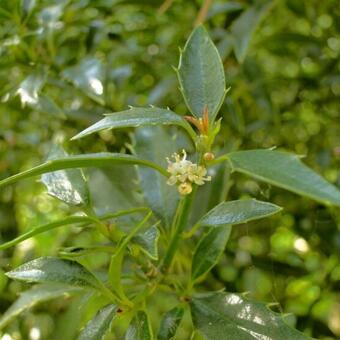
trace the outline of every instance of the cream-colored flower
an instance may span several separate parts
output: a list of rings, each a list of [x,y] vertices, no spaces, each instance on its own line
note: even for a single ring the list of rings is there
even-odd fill
[[[169,172],[170,176],[167,182],[168,185],[178,185],[178,191],[183,195],[190,194],[192,190],[192,183],[199,185],[203,185],[205,181],[211,181],[211,176],[206,176],[207,172],[206,168],[200,165],[198,165],[186,159],[187,155],[184,149],[182,152],[182,157],[176,153],[172,156],[174,160],[173,162],[167,157],[168,165],[167,171]]]

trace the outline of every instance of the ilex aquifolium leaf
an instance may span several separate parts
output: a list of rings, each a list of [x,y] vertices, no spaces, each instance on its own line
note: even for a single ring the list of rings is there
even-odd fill
[[[158,333],[157,340],[169,340],[174,339],[174,337],[181,321],[183,317],[184,311],[185,310],[181,307],[175,307],[167,312],[163,317],[161,321],[160,328]]]
[[[197,225],[211,227],[215,227],[228,224],[232,225],[244,223],[254,220],[270,216],[280,211],[282,208],[274,204],[266,202],[259,201],[254,199],[245,199],[243,200],[238,200],[226,202],[221,203],[216,206],[206,214],[197,222]]]
[[[88,187],[83,174],[80,169],[69,169],[67,170],[60,170],[53,172],[46,173],[41,176],[41,182],[45,185],[47,189],[49,194],[55,197],[68,204],[73,205],[85,205],[85,206],[89,204],[89,192]],[[68,157],[67,153],[60,147],[55,146],[51,152],[48,158],[50,160],[61,158]]]
[[[249,150],[233,152],[226,155],[229,160],[233,170],[240,172],[271,184],[291,191],[301,195],[306,196],[322,203],[340,206],[340,190],[328,182],[315,172],[301,162],[298,156],[286,152],[271,150]]]
[[[149,161],[138,158],[128,154],[112,153],[104,152],[102,153],[85,154],[77,155],[73,155],[56,159],[50,160],[40,165],[12,176],[0,181],[0,187],[2,187],[15,183],[20,180],[40,175],[46,173],[64,169],[96,167],[105,167],[117,164],[134,165],[141,165],[153,168],[166,177],[169,176],[168,175],[165,169],[158,165]]]
[[[147,315],[144,311],[138,311],[132,320],[125,335],[125,340],[153,340],[152,330],[151,327],[148,316]]]
[[[99,282],[93,274],[92,274],[84,267],[77,262],[53,257],[42,257],[26,263],[9,272],[5,273],[8,277],[13,279],[27,282],[46,283],[62,283],[74,286],[88,288],[99,288]]]
[[[224,68],[218,52],[215,46],[211,40],[206,30],[202,26],[198,26],[193,32],[189,38],[180,57],[178,69],[178,78],[183,96],[188,107],[194,116],[202,118],[205,108],[208,112],[210,121],[214,121],[219,109],[223,102],[226,93],[225,84]]]
[[[213,266],[217,263],[224,250],[230,235],[232,226],[231,228],[231,226],[229,225],[217,227],[210,229],[207,234],[203,236],[198,244],[193,256],[191,278],[193,282],[201,278],[205,274],[210,271]]]
[[[142,251],[152,259],[154,260],[158,260],[158,241],[160,234],[160,233],[156,225],[154,225],[142,231],[132,238],[132,242],[139,245],[140,246]]]
[[[62,284],[45,284],[41,285],[37,285],[30,289],[22,293],[19,297],[2,316],[0,319],[0,329],[4,328],[7,324],[14,320],[18,315],[30,308],[31,308],[40,303],[65,296],[65,297],[82,289],[75,287],[69,286]]]
[[[114,304],[109,304],[98,311],[94,318],[90,320],[82,331],[77,340],[102,340],[106,333],[110,328],[112,322],[117,314],[117,306],[113,305]]]
[[[228,339],[232,340],[236,339],[249,340],[261,339],[266,340],[306,340],[310,338],[289,326],[284,320],[281,315],[273,312],[263,303],[246,299],[240,295],[232,293],[217,292],[215,293],[208,293],[202,296],[193,297],[190,303],[192,318],[194,326],[197,329],[205,336],[205,339]]]
[[[128,110],[110,114],[106,114],[104,118],[73,137],[72,139],[78,139],[91,134],[97,132],[107,129],[113,129],[131,127],[136,127],[150,125],[176,125],[184,128],[192,139],[195,139],[195,134],[191,127],[184,118],[169,110],[153,107],[148,107],[144,108],[140,107],[132,107]]]

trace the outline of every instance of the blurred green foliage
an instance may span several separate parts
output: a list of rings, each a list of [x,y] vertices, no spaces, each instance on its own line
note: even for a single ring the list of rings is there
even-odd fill
[[[129,105],[141,106],[152,104],[186,114],[171,65],[178,65],[178,46],[182,47],[197,18],[203,2],[192,0],[157,1],[89,0],[15,0],[0,2],[0,177],[4,178],[41,162],[55,143],[62,143],[71,152],[121,151],[130,143],[129,131],[117,132],[107,131],[70,144],[69,138],[99,119],[103,113],[124,110]],[[338,0],[246,0],[232,1],[214,0],[206,14],[205,23],[222,56],[228,85],[231,89],[222,107],[222,131],[217,141],[225,150],[280,147],[306,156],[306,162],[333,183],[340,186],[340,112],[340,5]],[[229,199],[251,196],[268,200],[285,207],[284,213],[274,218],[235,228],[227,251],[219,265],[213,271],[214,279],[207,283],[211,289],[225,287],[230,291],[248,291],[258,300],[279,302],[279,311],[293,313],[291,320],[297,328],[316,338],[334,339],[340,336],[340,210],[324,207],[319,204],[239,175],[232,178],[234,184],[228,194]],[[45,194],[41,183],[26,181],[0,192],[0,242],[4,242],[33,227],[66,215],[70,208]],[[38,328],[42,339],[73,339],[76,330],[72,324],[84,324],[101,302],[92,298],[85,311],[86,319],[75,318],[83,297],[71,300],[59,301],[37,307],[14,322],[4,331],[15,339],[35,339],[33,330]],[[89,245],[100,237],[89,229],[80,233],[78,229],[67,228],[49,232],[0,254],[0,313],[4,312],[25,286],[16,282],[8,282],[3,273],[9,268],[39,256],[55,254],[61,246]],[[161,296],[154,303],[153,318],[157,318],[157,310],[165,311],[169,303]],[[106,261],[101,257],[89,260],[99,268]],[[178,339],[184,339],[188,336],[183,330]]]

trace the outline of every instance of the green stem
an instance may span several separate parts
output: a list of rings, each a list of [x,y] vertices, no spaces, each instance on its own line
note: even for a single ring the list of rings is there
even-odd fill
[[[167,250],[160,268],[162,272],[166,272],[170,268],[180,240],[183,232],[187,224],[190,213],[191,207],[196,190],[195,186],[193,192],[189,195],[182,198],[179,202],[174,220],[173,227],[173,235]]]

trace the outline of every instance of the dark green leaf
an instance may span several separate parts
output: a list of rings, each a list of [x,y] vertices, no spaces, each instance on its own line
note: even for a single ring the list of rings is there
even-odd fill
[[[72,169],[68,170],[61,170],[44,174],[41,177],[41,182],[45,185],[47,189],[49,194],[55,197],[68,204],[73,205],[88,205],[89,201],[89,194],[88,187],[83,174],[81,170],[77,169]],[[51,152],[47,160],[52,160],[56,159],[65,158],[69,155],[60,147],[55,146]]]
[[[138,170],[140,178],[140,183],[146,201],[158,217],[162,219],[166,226],[170,225],[176,208],[179,197],[179,195],[175,187],[172,187],[166,184],[166,178],[165,178],[151,169],[141,168],[141,166]],[[159,126],[155,127],[147,127],[136,129],[134,148],[137,155],[138,156],[166,167],[166,157],[170,157],[175,152],[177,152],[180,147],[179,143],[177,139],[172,139],[165,129],[162,127]]]
[[[262,18],[266,12],[269,8],[273,0],[266,0],[262,1],[255,2],[253,6],[243,12],[234,22],[232,26],[231,31],[233,36],[234,44],[234,50],[238,61],[242,63],[246,56],[246,55],[252,35],[256,29]]]
[[[8,277],[17,280],[40,283],[51,282],[68,284],[74,286],[98,288],[98,280],[85,268],[77,262],[53,257],[42,257],[26,263],[9,272],[5,273]]]
[[[226,93],[224,71],[223,65],[217,50],[205,29],[201,25],[194,30],[189,38],[180,57],[178,69],[178,76],[182,92],[187,105],[194,116],[198,117],[202,117],[205,107],[207,107],[210,119],[214,120],[223,101]]]
[[[227,156],[231,163],[233,170],[246,174],[274,185],[291,191],[301,195],[309,197],[317,201],[328,204],[332,204],[340,206],[340,190],[328,182],[301,162],[298,156],[284,152],[268,150],[249,150],[230,153]]]
[[[111,324],[115,317],[117,308],[115,305],[109,304],[98,311],[94,318],[89,321],[83,330],[77,340],[102,340],[105,334],[110,328]]]
[[[132,320],[125,335],[125,340],[149,340],[153,339],[152,331],[147,314],[143,311],[138,311]]]
[[[110,129],[130,127],[135,127],[147,125],[175,125],[180,126],[186,130],[193,139],[195,139],[195,133],[187,122],[180,116],[169,110],[154,107],[144,108],[132,107],[128,110],[106,115],[106,117],[89,127],[72,138],[73,139],[78,139],[96,132],[106,129]]]
[[[200,297],[194,297],[190,303],[193,322],[195,327],[204,334],[205,339],[231,339],[248,340],[255,339],[296,340],[311,339],[289,326],[280,315],[271,311],[262,303],[246,299],[237,294],[220,292],[218,293],[210,293]]]
[[[73,168],[96,167],[104,167],[111,166],[115,164],[136,164],[150,167],[156,170],[165,176],[169,176],[168,175],[165,169],[151,162],[137,158],[128,154],[110,153],[101,153],[87,154],[77,155],[73,155],[63,158],[48,161],[40,165],[0,181],[0,187],[2,187],[16,182],[22,179],[28,178],[50,172],[58,170]]]
[[[67,296],[71,293],[80,290],[77,288],[59,284],[49,284],[47,285],[38,285],[22,293],[19,297],[11,306],[2,316],[0,320],[0,330],[4,327],[10,322],[16,318],[19,314],[28,309],[31,308],[39,303],[53,299],[58,297]]]
[[[161,321],[160,328],[158,334],[157,340],[169,340],[173,339],[175,335],[184,313],[184,309],[180,307],[175,307],[166,313],[163,317]]]
[[[243,200],[238,200],[226,202],[223,202],[219,204],[211,210],[199,220],[198,224],[202,226],[215,227],[228,224],[232,225],[239,224],[273,215],[282,209],[278,206],[271,203],[259,201],[254,199],[245,199]]]
[[[140,246],[143,252],[145,252],[150,258],[154,260],[158,260],[158,241],[160,234],[158,228],[154,225],[138,234],[132,238],[132,241]]]
[[[206,235],[202,237],[196,248],[193,256],[192,265],[192,271],[191,276],[193,282],[200,278],[205,274],[210,271],[213,266],[216,265],[225,248],[225,247],[230,235],[232,226],[231,228],[231,226],[229,225],[217,227],[210,229]]]

